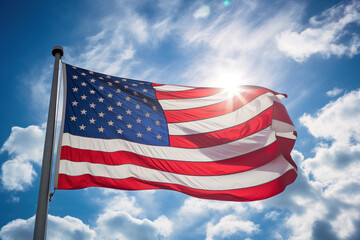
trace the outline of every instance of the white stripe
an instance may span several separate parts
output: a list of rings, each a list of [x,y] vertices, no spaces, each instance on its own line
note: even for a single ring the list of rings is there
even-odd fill
[[[158,91],[170,91],[168,92],[175,91],[182,91],[191,90],[195,88],[183,86],[171,85],[163,85],[161,86],[154,86],[152,87]]]
[[[97,164],[85,162],[74,162],[66,160],[60,160],[60,166],[59,173],[74,176],[89,174],[93,176],[115,179],[124,179],[133,177],[147,181],[173,184],[177,184],[195,189],[208,190],[228,190],[246,188],[260,185],[274,180],[290,170],[294,169],[292,165],[283,157],[280,155],[271,162],[252,170],[239,173],[215,176],[191,176],[161,171],[130,164],[122,165],[111,165]]]
[[[276,141],[275,132],[271,131],[269,127],[256,133],[233,142],[205,148],[195,149],[180,148],[174,147],[149,145],[137,143],[120,139],[104,139],[90,138],[73,135],[66,133],[63,134],[62,146],[68,146],[79,149],[88,150],[108,152],[126,151],[144,156],[153,158],[178,161],[199,162],[209,162],[222,160],[234,157],[255,151],[269,145],[275,141]]]
[[[292,125],[279,120],[274,119],[273,118],[272,123],[271,129],[277,132],[289,132],[296,131],[296,130],[295,126]]]
[[[235,97],[227,91],[224,90],[209,96],[196,98],[184,99],[177,99],[159,100],[159,102],[163,110],[180,110],[189,109],[207,106],[222,102],[226,100]]]
[[[255,117],[262,112],[272,106],[274,101],[281,101],[271,93],[267,93],[262,95],[261,95],[249,103],[243,106],[232,112],[222,115],[210,118],[199,120],[187,122],[173,123],[168,123],[168,129],[170,135],[184,135],[197,134],[211,132],[220,130],[236,126],[245,122]]]
[[[276,135],[277,136],[290,139],[296,140],[297,137],[294,135],[294,132],[277,132]]]

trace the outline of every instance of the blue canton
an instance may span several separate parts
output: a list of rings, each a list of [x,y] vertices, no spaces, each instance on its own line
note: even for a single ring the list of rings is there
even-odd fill
[[[80,136],[105,139],[121,139],[144,144],[169,146],[168,130],[165,117],[161,107],[155,95],[155,91],[149,82],[140,81],[124,78],[110,76],[99,73],[86,70],[66,64],[67,91],[64,132]]]

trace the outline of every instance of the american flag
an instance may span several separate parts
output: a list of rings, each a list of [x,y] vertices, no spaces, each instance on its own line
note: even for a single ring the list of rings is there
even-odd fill
[[[59,146],[55,176],[55,189],[78,189],[90,187],[103,187],[127,190],[164,189],[175,190],[199,198],[235,201],[248,201],[264,199],[275,195],[281,192],[297,178],[297,168],[290,155],[296,139],[296,130],[281,100],[285,95],[265,88],[253,86],[240,86],[230,91],[222,88],[194,87],[160,84],[106,75],[63,63],[65,90],[65,108]]]

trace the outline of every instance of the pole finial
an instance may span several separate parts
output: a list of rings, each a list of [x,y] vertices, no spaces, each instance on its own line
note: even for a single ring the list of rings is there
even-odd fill
[[[54,46],[52,52],[53,57],[54,55],[55,57],[56,53],[60,53],[60,57],[64,56],[63,55],[63,48],[60,46]]]

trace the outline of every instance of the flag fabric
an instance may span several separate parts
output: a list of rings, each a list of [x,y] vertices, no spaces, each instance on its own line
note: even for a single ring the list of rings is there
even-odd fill
[[[126,190],[165,189],[178,191],[199,198],[233,201],[250,201],[268,198],[281,192],[297,178],[297,168],[290,155],[296,139],[296,130],[281,100],[285,95],[258,86],[241,86],[231,89],[203,87],[194,87],[153,83],[106,75],[73,66],[63,63],[64,89],[64,113],[55,173],[55,189],[78,189],[90,187],[103,187]]]

